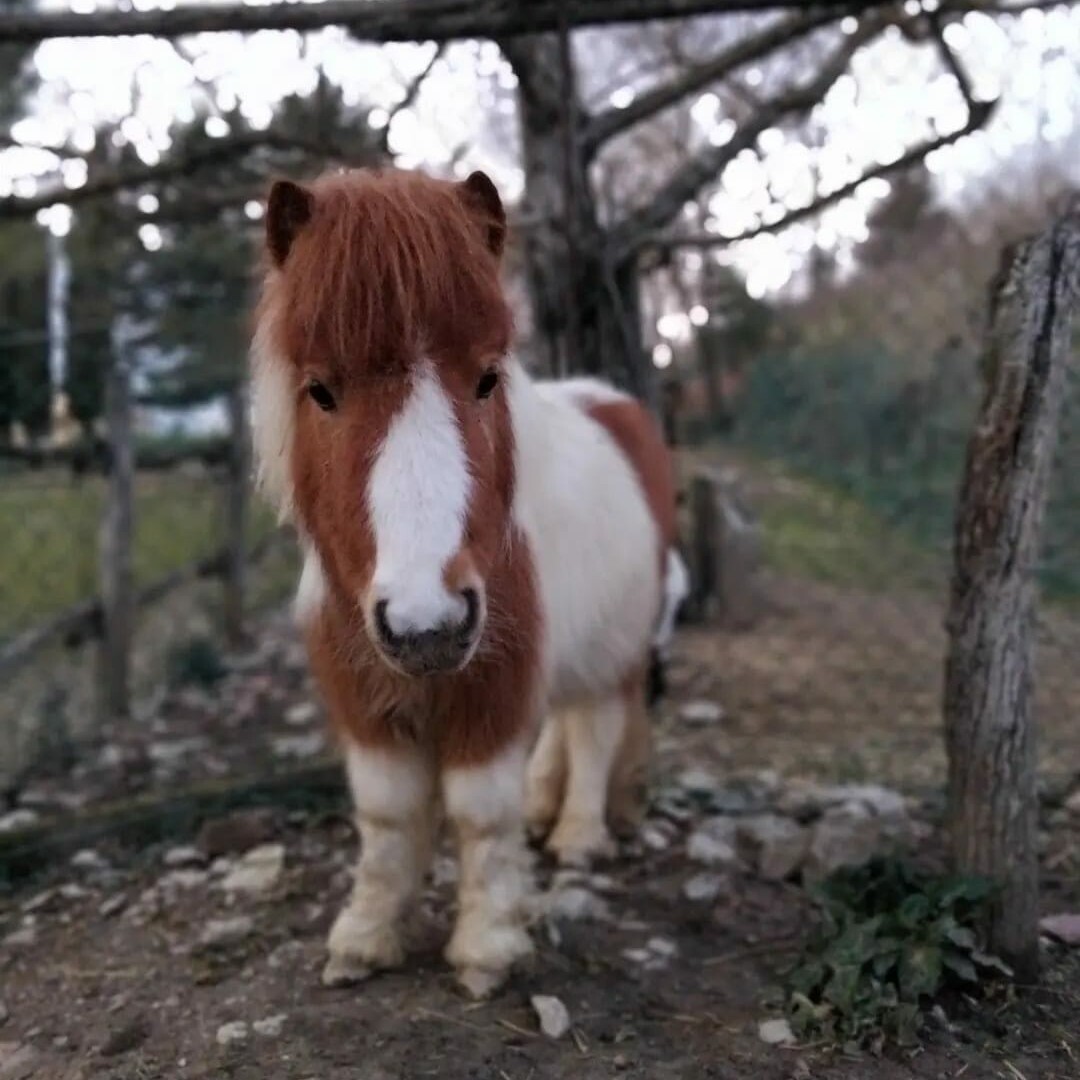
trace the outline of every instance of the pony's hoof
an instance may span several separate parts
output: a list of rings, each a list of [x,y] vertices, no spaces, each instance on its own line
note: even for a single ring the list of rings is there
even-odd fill
[[[483,1000],[490,997],[507,979],[509,972],[509,968],[494,969],[468,966],[458,969],[457,976],[458,983],[468,996],[475,1000]]]
[[[605,827],[594,828],[572,823],[568,826],[564,823],[560,825],[547,841],[547,849],[561,867],[579,869],[586,869],[593,863],[615,858],[618,852],[617,844]]]
[[[355,957],[345,956],[331,956],[324,967],[322,974],[322,984],[327,987],[338,988],[357,984],[370,978],[376,971],[375,967]]]

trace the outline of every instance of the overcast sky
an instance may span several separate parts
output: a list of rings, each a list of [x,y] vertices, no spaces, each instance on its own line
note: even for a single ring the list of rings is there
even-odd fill
[[[184,49],[198,58],[191,66],[169,43],[148,39],[49,41],[40,46],[34,59],[44,81],[31,117],[17,124],[15,133],[26,142],[48,143],[68,139],[88,146],[96,123],[124,118],[124,134],[149,162],[167,145],[167,127],[207,98],[201,83],[212,82],[221,109],[237,103],[256,125],[268,123],[273,102],[285,94],[310,90],[320,66],[350,99],[389,107],[432,54],[432,45],[363,46],[349,41],[341,30],[329,29],[303,38],[295,33],[209,34],[186,39]],[[929,162],[945,198],[959,199],[970,183],[993,183],[1004,164],[1032,154],[1057,155],[1076,130],[1080,97],[1080,10],[1032,11],[1000,23],[975,14],[948,29],[949,42],[971,68],[977,97],[1004,96],[990,128],[934,155]],[[823,191],[844,184],[870,162],[894,160],[913,141],[962,126],[965,114],[959,96],[931,48],[913,49],[897,33],[858,54],[852,74],[840,79],[816,114],[827,136],[817,160]],[[486,121],[495,102],[512,111],[512,96],[493,94],[493,80],[512,88],[514,77],[492,43],[463,43],[450,48],[425,85],[415,107],[396,116],[389,139],[402,165],[445,169],[455,148],[468,147],[459,167],[489,168],[510,201],[518,197],[523,182],[514,144],[494,138]],[[771,130],[762,139],[763,160],[748,151],[730,165],[710,208],[717,230],[734,233],[754,224],[769,205],[768,186],[795,205],[809,198],[811,154],[796,138]],[[815,241],[836,249],[842,262],[865,232],[865,209],[889,190],[880,180],[805,225],[742,244],[733,254],[755,296],[783,287]],[[0,194],[30,194],[57,163],[51,154],[14,150],[0,154]],[[692,113],[701,138],[723,141],[733,130],[712,94],[701,94]],[[77,162],[66,166],[64,181],[76,187],[85,173]],[[615,89],[614,103],[630,101],[633,86]],[[72,0],[71,10],[91,10],[93,0]],[[68,7],[57,0],[48,0],[44,6]]]

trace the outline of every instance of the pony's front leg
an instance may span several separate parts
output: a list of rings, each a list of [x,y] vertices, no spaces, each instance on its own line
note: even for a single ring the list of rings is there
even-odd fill
[[[531,919],[531,871],[524,830],[524,782],[526,759],[525,745],[516,741],[483,764],[444,767],[442,779],[445,810],[455,829],[460,851],[459,908],[455,927],[445,957],[456,968],[461,985],[475,998],[486,996],[501,984],[515,962],[532,953],[532,942],[527,928]]]
[[[402,916],[417,893],[430,862],[435,808],[434,763],[413,747],[372,748],[353,744],[347,750],[346,764],[362,847],[350,897],[330,931],[328,942],[329,957],[322,979],[328,985],[340,985],[364,979],[376,970],[398,966],[404,959],[401,931]]]

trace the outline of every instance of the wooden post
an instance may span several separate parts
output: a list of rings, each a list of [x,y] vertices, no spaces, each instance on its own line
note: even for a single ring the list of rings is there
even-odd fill
[[[226,637],[231,646],[243,644],[247,565],[247,525],[249,502],[249,471],[247,397],[244,384],[238,383],[229,393],[230,439],[225,513],[226,527],[226,560],[224,576],[224,622]]]
[[[1009,962],[1020,977],[1030,981],[1038,972],[1038,891],[1036,753],[1032,715],[1034,591],[1032,580],[1070,348],[1070,326],[1080,292],[1080,206],[1077,202],[1046,231],[1006,252],[990,295],[990,320],[984,356],[985,397],[968,448],[955,525],[954,567],[947,624],[949,641],[945,675],[944,716],[949,765],[948,798],[951,839],[958,870],[994,879],[1002,889],[989,926],[991,948]]]
[[[135,612],[132,549],[134,522],[134,491],[135,469],[130,371],[126,358],[115,353],[106,377],[105,412],[109,450],[109,470],[100,531],[99,566],[103,624],[100,654],[99,705],[104,719],[128,715],[130,703],[130,654]]]

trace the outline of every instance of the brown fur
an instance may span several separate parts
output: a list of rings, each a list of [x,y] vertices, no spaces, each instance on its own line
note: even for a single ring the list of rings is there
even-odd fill
[[[478,764],[490,758],[535,718],[540,611],[528,545],[512,530],[513,440],[507,404],[499,387],[489,400],[476,400],[476,384],[489,367],[498,367],[511,341],[511,318],[498,277],[505,222],[491,181],[446,182],[415,173],[390,171],[335,173],[270,202],[266,237],[275,265],[268,273],[260,312],[296,376],[297,408],[292,477],[297,522],[320,553],[331,596],[307,629],[311,662],[338,733],[362,744],[388,746],[405,741],[430,744],[445,765]],[[464,546],[444,572],[450,587],[476,574],[486,585],[487,620],[478,652],[462,672],[417,679],[398,674],[380,659],[367,634],[360,598],[368,593],[377,554],[364,498],[379,446],[410,391],[412,370],[421,357],[430,361],[455,408],[474,482]],[[331,414],[321,411],[305,392],[310,378],[330,389],[337,406]]]

